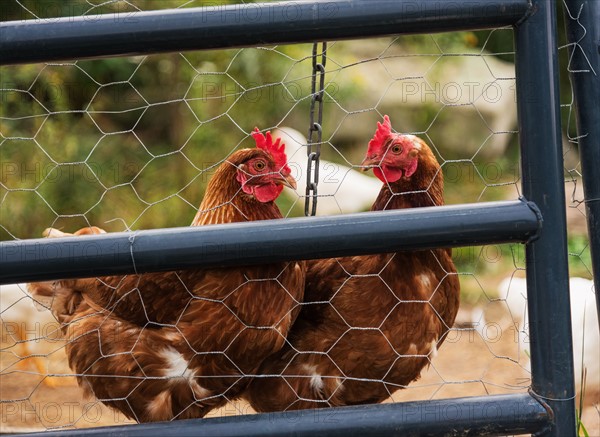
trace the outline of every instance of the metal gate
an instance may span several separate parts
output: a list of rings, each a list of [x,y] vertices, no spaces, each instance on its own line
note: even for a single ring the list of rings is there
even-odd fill
[[[556,6],[552,0],[467,0],[462,2],[386,0],[336,0],[245,4],[244,9],[254,20],[238,20],[239,5],[137,13],[134,19],[115,19],[114,15],[0,23],[0,63],[4,65],[179,51],[337,40],[401,34],[489,28],[513,26],[516,49],[516,69],[523,197],[520,201],[484,203],[331,217],[288,219],[276,225],[259,223],[235,224],[224,227],[143,231],[92,236],[65,248],[59,240],[21,240],[0,242],[1,284],[75,277],[164,271],[200,265],[192,254],[202,253],[201,267],[262,263],[278,260],[293,260],[388,252],[400,250],[511,242],[525,242],[530,322],[532,383],[530,393],[338,408],[335,423],[327,420],[328,410],[307,410],[291,414],[281,413],[70,431],[74,435],[205,435],[209,436],[342,435],[380,436],[389,435],[500,435],[522,433],[550,436],[575,435],[575,413],[565,211],[558,84]],[[565,0],[569,12],[578,16],[568,24],[581,153],[596,290],[600,279],[600,177],[596,169],[600,161],[600,113],[596,107],[600,99],[600,39],[600,3],[590,0]],[[94,253],[85,250],[88,243],[94,243]],[[371,223],[376,221],[378,232],[374,235]],[[65,431],[44,433],[48,435],[64,435]],[[452,415],[436,414],[451,409]],[[348,241],[343,245],[335,244],[342,238]]]

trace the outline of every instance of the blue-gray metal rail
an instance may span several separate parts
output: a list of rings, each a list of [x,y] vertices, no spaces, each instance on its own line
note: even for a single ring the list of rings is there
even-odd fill
[[[379,437],[400,436],[405,437],[428,436],[498,436],[531,433],[544,429],[550,425],[550,414],[543,404],[528,394],[501,395],[375,405],[344,407],[332,409],[303,410],[297,411],[219,418],[185,420],[165,423],[104,427],[67,431],[63,430],[32,434],[46,437],[71,436],[123,436],[158,437],[183,436],[206,437],[313,437],[317,436],[340,437],[358,436],[363,437]]]
[[[532,381],[532,391],[547,401],[554,413],[555,418],[552,429],[543,435],[556,437],[575,435],[574,377],[567,251],[566,220],[561,133],[558,56],[556,33],[556,0],[533,0],[533,7],[535,12],[515,29],[517,93],[520,135],[523,194],[539,207],[544,218],[544,229],[539,239],[526,246],[526,266]]]
[[[579,146],[583,179],[583,183],[589,239],[596,294],[596,301],[599,324],[600,322],[600,296],[598,292],[600,288],[600,172],[599,168],[600,160],[600,73],[600,2],[585,0],[565,0],[567,35],[569,43],[570,62],[569,66],[574,93]]]
[[[529,241],[537,236],[542,225],[541,217],[534,204],[523,200],[376,212],[325,217],[311,217],[221,225],[150,230],[131,233],[114,233],[88,236],[0,242],[0,284],[54,279],[162,271],[191,268],[257,264],[287,260],[319,258],[391,252],[400,250]]]
[[[470,0],[452,1],[428,0],[410,1],[388,0],[327,0],[240,4],[142,12],[122,12],[113,14],[4,22],[0,24],[0,64],[28,63],[189,50],[224,48],[361,38],[397,34],[489,28],[513,25],[524,18],[530,8],[528,0]]]

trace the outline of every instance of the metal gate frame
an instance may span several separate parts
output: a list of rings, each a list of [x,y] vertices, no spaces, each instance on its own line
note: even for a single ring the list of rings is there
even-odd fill
[[[565,15],[567,38],[569,44],[570,60],[569,67],[574,94],[579,148],[582,169],[584,194],[592,260],[592,266],[595,284],[597,312],[600,317],[600,298],[598,294],[600,290],[600,175],[597,168],[600,161],[600,74],[600,2],[591,0],[567,0],[565,4]]]
[[[21,282],[189,268],[192,253],[195,267],[256,263],[431,248],[520,241],[525,243],[531,349],[532,384],[529,393],[313,410],[66,431],[47,432],[42,435],[144,435],[269,436],[500,435],[530,432],[540,436],[568,436],[576,433],[565,206],[559,102],[556,30],[556,0],[463,0],[459,3],[436,0],[334,0],[260,3],[88,17],[0,22],[0,65],[204,49],[348,39],[414,33],[465,30],[513,26],[515,35],[517,88],[523,194],[522,201],[485,203],[315,218],[288,219],[267,225],[259,222],[199,228],[179,228],[90,236],[85,239],[29,240],[0,242],[0,283]],[[582,77],[573,72],[578,110],[578,129],[588,135],[580,139],[596,290],[600,279],[600,176],[596,173],[600,158],[600,117],[596,105],[600,100],[598,39],[600,16],[598,0],[564,0],[572,12],[586,7],[584,18],[592,34],[580,40],[575,25],[568,25],[568,34],[583,50],[574,54],[575,63],[590,59],[596,74]],[[376,242],[372,230],[374,221],[380,231]],[[242,13],[253,19],[239,19]]]

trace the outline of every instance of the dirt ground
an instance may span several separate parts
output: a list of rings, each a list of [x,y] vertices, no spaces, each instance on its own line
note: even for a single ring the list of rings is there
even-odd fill
[[[515,328],[500,329],[501,323],[492,320],[482,334],[470,329],[453,331],[430,367],[423,374],[421,379],[405,390],[396,392],[388,402],[459,397],[506,393],[525,392],[529,384],[528,357],[515,340]],[[0,432],[15,432],[40,431],[59,428],[80,428],[132,423],[120,414],[112,411],[93,399],[84,399],[73,377],[57,377],[46,379],[37,371],[32,359],[25,360],[17,367],[16,358],[17,348],[7,335],[2,335],[3,342],[0,357],[0,405],[1,411]],[[61,342],[33,343],[31,349],[33,354],[49,354],[41,360],[46,373],[57,375],[69,373]],[[588,387],[583,417],[583,422],[591,436],[600,436],[599,387]],[[211,413],[210,418],[254,413],[245,402],[237,401]]]

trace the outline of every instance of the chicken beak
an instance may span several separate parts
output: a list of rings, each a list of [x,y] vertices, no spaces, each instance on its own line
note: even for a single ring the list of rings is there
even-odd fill
[[[297,188],[297,184],[296,181],[291,174],[289,174],[285,176],[281,175],[277,180],[280,184],[288,187],[294,190],[298,189]]]
[[[360,171],[366,172],[372,168],[375,167],[379,166],[381,162],[381,159],[377,156],[375,155],[371,157],[367,156],[361,163],[359,167]]]

